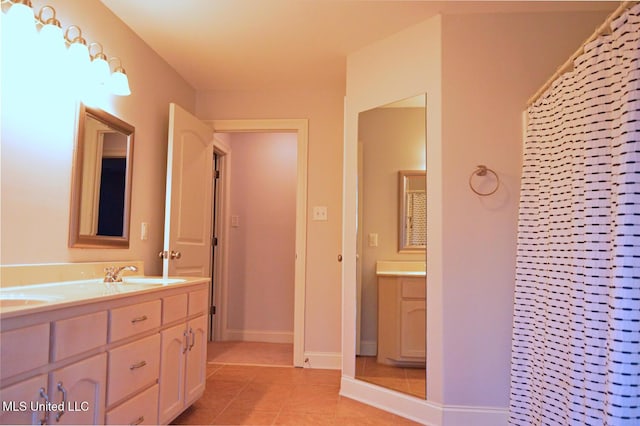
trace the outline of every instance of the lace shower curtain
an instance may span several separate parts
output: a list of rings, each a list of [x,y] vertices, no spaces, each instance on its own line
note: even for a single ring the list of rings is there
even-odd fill
[[[574,70],[558,78],[546,93],[530,107],[525,144],[519,218],[511,373],[510,425],[640,425],[640,7],[638,3],[611,23],[612,33],[588,43],[574,63]]]

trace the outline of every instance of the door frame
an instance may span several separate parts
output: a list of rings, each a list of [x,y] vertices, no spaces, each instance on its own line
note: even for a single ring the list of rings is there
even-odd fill
[[[296,208],[295,253],[293,356],[293,367],[304,367],[305,298],[306,284],[306,246],[307,224],[307,178],[308,148],[308,119],[237,119],[235,120],[202,120],[213,128],[215,133],[228,133],[251,132],[257,133],[278,132],[295,132],[297,136],[297,157]],[[225,253],[222,263],[221,280],[215,290],[216,294],[216,300],[222,301],[217,312],[220,316],[220,321],[216,321],[216,336],[222,336],[226,327],[226,312],[228,289],[228,273]],[[230,182],[229,167],[224,167],[222,172],[223,176],[224,203],[222,209],[222,228],[225,235],[228,228],[230,218],[229,205],[229,188]],[[227,254],[228,244],[228,238],[224,235],[223,251]],[[230,148],[226,155],[231,155]]]

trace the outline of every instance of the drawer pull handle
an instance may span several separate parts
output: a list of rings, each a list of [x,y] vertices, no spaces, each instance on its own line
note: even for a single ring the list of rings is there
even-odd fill
[[[131,322],[133,324],[140,322],[146,321],[149,318],[145,315],[138,317],[132,319]]]
[[[57,384],[57,388],[62,394],[62,402],[61,404],[63,408],[62,411],[58,412],[56,415],[56,422],[59,422],[61,417],[65,414],[65,410],[64,407],[66,407],[67,403],[67,392],[65,388],[64,387],[62,382],[58,382]]]
[[[144,360],[137,363],[133,364],[130,366],[130,370],[133,370],[141,368],[147,365],[146,360],[145,362]]]
[[[143,423],[144,421],[144,416],[140,416],[140,417],[131,423],[130,422],[130,426],[139,425]]]

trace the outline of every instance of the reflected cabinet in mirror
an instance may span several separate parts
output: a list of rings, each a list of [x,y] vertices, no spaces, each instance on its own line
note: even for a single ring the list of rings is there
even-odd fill
[[[426,95],[421,95],[360,112],[358,118],[358,202],[356,283],[357,293],[356,346],[355,375],[356,379],[408,394],[417,398],[426,399],[426,218]]]
[[[102,110],[91,108],[81,104],[79,109],[78,126],[74,153],[70,221],[69,247],[106,248],[129,248],[129,226],[132,178],[134,127],[120,119]]]
[[[408,252],[425,251],[426,245],[426,172],[415,170],[413,171],[398,171],[398,204],[399,208],[398,217],[398,230],[399,252]]]

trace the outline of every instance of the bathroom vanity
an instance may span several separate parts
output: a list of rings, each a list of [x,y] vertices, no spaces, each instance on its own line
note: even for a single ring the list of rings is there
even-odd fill
[[[376,271],[378,283],[378,335],[377,362],[388,365],[408,367],[412,366],[424,367],[426,359],[426,271],[424,262],[378,261],[376,267]]]
[[[0,392],[3,408],[0,412],[0,424],[167,424],[201,396],[204,391],[206,375],[208,278],[125,277],[122,283],[106,283],[100,278],[43,283],[8,287],[3,273],[3,286],[0,290]]]

